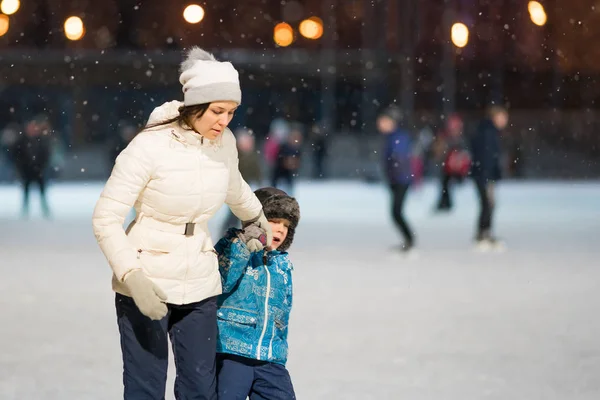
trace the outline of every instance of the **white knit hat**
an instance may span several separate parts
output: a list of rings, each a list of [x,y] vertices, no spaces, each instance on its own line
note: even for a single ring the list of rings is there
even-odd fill
[[[184,95],[184,105],[188,106],[209,103],[216,101],[233,101],[237,103],[241,103],[241,91],[239,81],[239,75],[237,71],[230,62],[218,62],[213,55],[197,47],[192,47],[188,52],[186,58],[181,65],[181,70],[180,81]]]

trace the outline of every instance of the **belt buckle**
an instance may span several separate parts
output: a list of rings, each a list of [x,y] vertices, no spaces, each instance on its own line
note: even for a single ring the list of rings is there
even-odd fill
[[[187,236],[191,236],[194,234],[195,224],[196,223],[186,223],[185,228],[184,235]]]

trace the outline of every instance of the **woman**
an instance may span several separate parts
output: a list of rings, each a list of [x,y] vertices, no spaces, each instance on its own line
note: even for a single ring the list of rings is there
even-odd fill
[[[267,232],[265,244],[270,245],[271,232],[260,203],[240,174],[235,140],[227,126],[241,100],[238,73],[230,63],[217,61],[211,54],[194,47],[182,64],[180,81],[183,86],[184,102],[170,101],[153,110],[146,128],[138,134],[118,157],[111,175],[94,210],[93,225],[95,236],[113,271],[113,288],[116,293],[116,308],[124,366],[124,399],[163,399],[165,394],[168,359],[168,335],[172,343],[176,366],[175,397],[179,399],[216,399],[215,361],[217,328],[216,315],[216,296],[221,293],[221,283],[216,255],[208,228],[208,221],[223,204],[227,203],[238,218],[247,223],[255,220]],[[137,217],[125,232],[123,228],[124,219],[133,205]],[[255,240],[253,246],[262,249],[262,244]]]

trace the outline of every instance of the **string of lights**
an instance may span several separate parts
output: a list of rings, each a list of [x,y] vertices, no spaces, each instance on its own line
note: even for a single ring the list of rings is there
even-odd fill
[[[302,19],[294,25],[293,21],[279,20],[275,18],[265,18],[272,20],[273,32],[272,37],[274,45],[278,47],[288,47],[295,43],[298,35],[310,40],[318,40],[323,36],[324,28],[323,20],[317,14]],[[85,12],[80,15],[76,14],[70,15],[64,18],[63,29],[64,36],[71,41],[81,40],[87,33]],[[1,0],[0,5],[0,37],[6,35],[13,25],[11,19],[21,8],[21,0]],[[185,5],[181,12],[182,19],[190,25],[198,25],[203,23],[206,18],[210,19],[216,17],[205,10],[204,6],[194,3]],[[469,24],[464,21],[456,21],[451,27],[450,37],[455,46],[461,48],[467,46],[469,39]],[[531,20],[536,26],[545,26],[547,19],[547,15],[543,4],[537,1],[529,1],[526,6]],[[294,2],[288,2],[286,9],[293,9]],[[355,7],[356,1],[348,3],[347,8]],[[281,16],[285,18],[291,12],[282,12]],[[137,5],[132,8],[137,11],[141,7]],[[355,14],[360,15],[360,11]],[[97,34],[101,36],[101,31]]]

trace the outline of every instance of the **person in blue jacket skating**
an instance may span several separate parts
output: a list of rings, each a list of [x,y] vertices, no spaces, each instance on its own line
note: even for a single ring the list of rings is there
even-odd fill
[[[414,234],[404,215],[404,207],[406,196],[413,181],[413,174],[411,161],[412,157],[412,140],[409,132],[401,127],[401,123],[403,118],[401,110],[394,106],[390,106],[381,113],[377,120],[377,127],[381,134],[385,135],[383,146],[383,165],[385,176],[391,192],[392,202],[392,214],[395,224],[402,234],[404,239],[401,250],[407,252],[414,248],[415,241]]]
[[[255,193],[272,228],[273,236],[271,249],[263,249],[265,233],[258,225],[252,224],[241,229],[230,229],[215,247],[218,254],[223,292],[218,299],[217,384],[219,400],[244,400],[248,397],[252,400],[266,399],[273,400],[296,399],[290,376],[286,368],[288,345],[287,339],[289,318],[292,305],[292,273],[293,267],[287,252],[292,242],[300,217],[299,203],[282,190],[270,187],[258,189]]]

